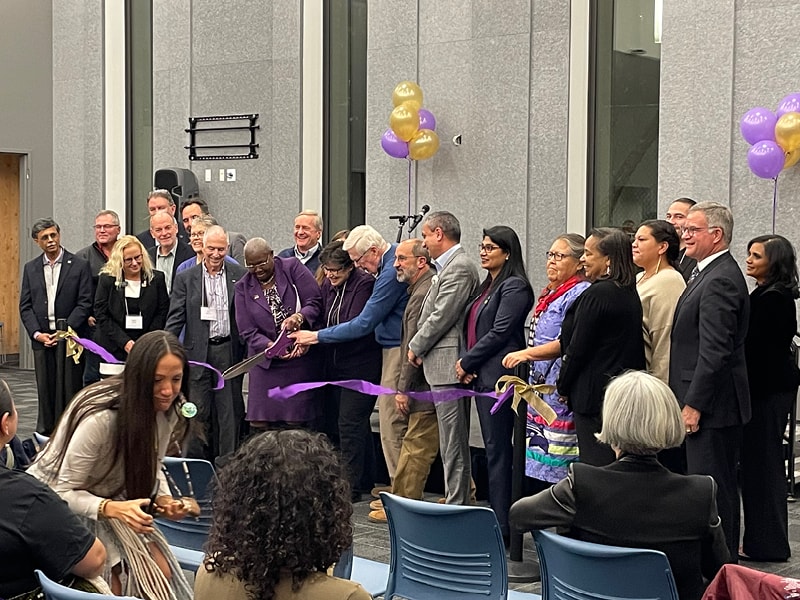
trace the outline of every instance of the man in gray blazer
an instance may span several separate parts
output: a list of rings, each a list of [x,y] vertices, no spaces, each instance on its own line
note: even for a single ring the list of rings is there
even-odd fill
[[[224,262],[230,239],[220,226],[212,226],[206,231],[203,250],[204,258],[202,263],[177,274],[173,286],[166,329],[178,336],[185,327],[184,343],[188,359],[208,363],[222,372],[243,358],[243,349],[236,323],[234,303],[234,285],[247,272],[240,265]],[[198,408],[197,418],[207,431],[208,446],[204,449],[202,440],[193,440],[185,454],[191,457],[211,459],[234,452],[239,438],[239,426],[244,414],[241,378],[226,381],[223,389],[215,391],[216,375],[211,370],[193,365],[190,369],[189,395]]]
[[[432,390],[454,387],[460,384],[455,369],[459,356],[460,338],[463,328],[466,305],[479,283],[478,266],[470,260],[460,244],[461,231],[459,221],[450,212],[440,211],[429,214],[423,223],[421,233],[426,247],[437,268],[437,275],[433,278],[430,290],[423,303],[418,323],[419,329],[409,343],[408,360],[417,365],[422,365],[425,377]],[[446,502],[450,504],[470,504],[471,468],[469,444],[469,398],[462,398],[456,401],[435,404],[439,428],[440,448],[445,476]]]

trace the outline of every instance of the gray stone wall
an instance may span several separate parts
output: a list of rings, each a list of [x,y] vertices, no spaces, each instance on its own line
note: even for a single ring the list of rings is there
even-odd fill
[[[397,229],[387,216],[406,212],[409,174],[406,161],[388,157],[379,146],[392,108],[391,93],[397,82],[407,79],[417,81],[424,91],[424,106],[435,114],[441,146],[434,158],[416,164],[412,172],[412,213],[427,203],[435,210],[449,210],[460,218],[465,249],[477,259],[476,244],[480,241],[482,228],[503,224],[515,227],[526,250],[529,273],[537,286],[545,284],[542,258],[552,239],[565,228],[569,36],[569,3],[552,0],[531,3],[524,0],[495,3],[466,0],[389,0],[369,2],[367,130],[367,222],[393,240]],[[454,146],[451,139],[460,133],[463,145]]]
[[[24,263],[37,253],[38,248],[30,239],[30,221],[53,214],[53,117],[52,46],[52,12],[49,1],[32,3],[27,0],[9,0],[2,4],[0,23],[0,79],[3,83],[0,93],[0,152],[27,154],[30,177],[28,181],[27,197],[20,197],[20,263]]]
[[[786,94],[800,90],[800,67],[791,50],[796,43],[796,31],[789,25],[800,20],[800,4],[790,0],[719,0],[698,2],[694,0],[672,0],[664,3],[660,113],[661,122],[659,146],[659,206],[662,213],[671,200],[684,194],[699,200],[714,200],[729,204],[733,210],[735,223],[732,253],[743,264],[747,240],[772,231],[773,181],[759,179],[749,171],[746,158],[749,146],[739,133],[739,120],[746,111],[755,106],[764,106],[773,110]],[[778,179],[777,233],[787,236],[796,246],[800,243],[800,169],[796,166],[781,173]]]
[[[93,240],[92,224],[95,215],[104,205],[103,80],[103,0],[60,0],[52,3],[52,198],[51,213],[61,226],[63,244],[74,252]]]
[[[226,228],[253,236],[263,236],[278,250],[290,244],[293,219],[300,208],[301,59],[302,0],[154,0],[153,61],[154,168],[179,167],[193,169],[200,183],[201,196],[209,203],[211,211]],[[257,135],[259,158],[254,160],[188,161],[186,130],[189,116],[206,116],[259,113],[260,130]],[[236,182],[219,182],[218,173],[220,168],[236,168]],[[227,143],[213,133],[198,137],[198,143]],[[204,182],[205,169],[212,169],[212,182]]]

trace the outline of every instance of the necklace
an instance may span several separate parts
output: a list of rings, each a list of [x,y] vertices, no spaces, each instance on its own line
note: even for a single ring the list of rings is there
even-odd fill
[[[273,273],[273,276],[268,279],[268,280],[264,282],[260,282],[261,284],[262,289],[266,290],[267,288],[271,287],[274,282],[275,277]]]
[[[640,283],[659,273],[661,262],[661,255],[659,255],[658,261],[655,270],[650,274],[649,275],[645,269],[645,271],[642,277],[640,278],[639,283]]]

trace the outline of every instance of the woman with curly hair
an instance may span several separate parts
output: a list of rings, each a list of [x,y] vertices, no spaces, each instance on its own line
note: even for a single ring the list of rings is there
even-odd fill
[[[95,341],[108,350],[119,360],[125,361],[136,340],[145,333],[164,328],[169,307],[169,298],[163,273],[153,269],[147,251],[135,236],[126,235],[118,239],[111,252],[109,259],[100,271],[95,299],[94,314],[97,320]]]
[[[301,430],[272,430],[251,438],[221,471],[213,502],[214,521],[206,547],[207,559],[198,571],[195,584],[195,600],[247,600],[328,599],[368,600],[372,597],[357,583],[328,576],[326,571],[352,543],[350,488],[337,457],[324,435]]]
[[[89,386],[76,395],[63,414],[48,445],[27,472],[48,485],[94,530],[107,550],[105,575],[114,593],[156,600],[187,600],[191,598],[191,590],[163,535],[155,528],[152,514],[178,521],[189,514],[200,514],[196,503],[173,499],[160,466],[173,434],[181,438],[188,428],[181,409],[188,380],[188,367],[184,350],[175,336],[164,331],[152,331],[140,337],[128,356],[123,373]]]

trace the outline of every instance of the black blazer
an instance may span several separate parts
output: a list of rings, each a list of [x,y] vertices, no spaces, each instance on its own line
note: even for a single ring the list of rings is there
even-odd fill
[[[182,263],[190,258],[196,258],[197,255],[191,246],[179,239],[175,249],[175,256],[172,269],[172,276],[171,280],[174,287],[177,267]],[[156,267],[156,254],[159,247],[155,246],[147,249],[154,270]]]
[[[745,352],[751,399],[766,392],[796,391],[798,385],[798,368],[791,351],[791,343],[797,329],[795,299],[790,291],[783,286],[756,287],[750,295],[750,315],[748,331],[745,343]]]
[[[610,379],[626,370],[644,370],[646,365],[642,326],[643,314],[640,299],[635,289],[621,287],[608,279],[601,279],[596,281],[583,292],[568,309],[563,320],[560,340],[562,357],[562,365],[557,384],[559,394],[567,397],[570,409],[585,414],[597,414],[601,412],[605,387]]]
[[[92,293],[93,287],[91,270],[88,262],[65,250],[56,292],[55,305],[55,319],[66,319],[69,326],[81,336],[88,334],[88,318],[91,313],[93,302]],[[20,318],[30,338],[38,331],[44,333],[50,332],[48,317],[47,294],[43,266],[43,254],[24,264],[19,306]],[[42,346],[39,342],[33,341],[34,346],[38,344]]]
[[[145,333],[164,328],[169,307],[169,298],[163,273],[154,270],[152,282],[143,281],[140,290],[139,307],[143,322],[143,329],[125,329],[126,311],[125,287],[116,288],[116,278],[107,274],[100,274],[95,299],[94,312],[97,322],[95,341],[108,350],[118,359],[124,361],[127,355],[123,347],[131,340],[135,341]]]
[[[493,390],[497,381],[502,375],[514,375],[514,369],[505,369],[502,365],[502,359],[507,353],[525,346],[524,325],[533,304],[533,292],[528,282],[518,277],[510,277],[504,281],[484,299],[477,313],[476,326],[476,344],[470,350],[466,350],[466,330],[469,313],[475,299],[467,304],[464,323],[465,324],[460,357],[462,369],[468,373],[478,373],[474,383],[478,388]]]
[[[730,560],[716,505],[716,484],[710,476],[674,474],[659,464],[655,457],[626,455],[604,468],[573,462],[568,477],[549,489],[515,503],[510,510],[510,521],[517,528],[523,531],[553,527],[575,539],[607,545],[658,550],[667,555],[676,583],[679,597],[683,600],[698,600],[706,587],[702,578],[712,579],[721,566]]]
[[[199,264],[178,274],[173,283],[166,328],[178,337],[185,326],[184,344],[189,360],[206,361],[209,336],[209,322],[200,319],[200,311],[203,294],[203,265]],[[244,348],[237,328],[234,298],[235,283],[248,272],[238,264],[226,262],[224,266],[227,288],[231,345],[231,365],[243,359]]]
[[[320,261],[319,259],[323,245],[320,244],[314,253],[303,265],[310,270],[312,274],[315,274],[320,265]],[[296,258],[294,251],[294,246],[284,249],[277,255],[280,258]]]
[[[745,344],[750,312],[748,292],[742,272],[729,252],[713,260],[687,287],[681,296],[675,310],[671,335],[669,382],[681,405],[689,405],[702,413],[701,427],[725,427],[743,424],[750,420],[750,404],[745,356]]]

